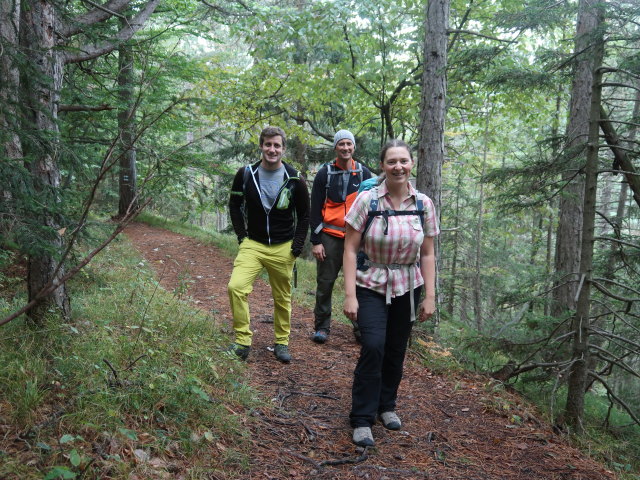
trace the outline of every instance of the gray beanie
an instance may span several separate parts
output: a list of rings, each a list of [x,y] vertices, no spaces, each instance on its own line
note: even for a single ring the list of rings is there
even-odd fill
[[[342,129],[344,130],[340,130],[335,134],[334,139],[333,146],[335,150],[335,148],[338,142],[344,139],[349,139],[353,144],[355,148],[356,144],[354,136],[350,131],[346,130]]]

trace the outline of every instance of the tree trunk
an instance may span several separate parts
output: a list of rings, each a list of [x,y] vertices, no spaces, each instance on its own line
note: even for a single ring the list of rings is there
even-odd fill
[[[479,184],[480,189],[479,193],[475,242],[476,247],[475,256],[475,267],[473,287],[474,305],[474,315],[477,330],[480,334],[483,330],[482,290],[481,274],[482,270],[482,233],[483,221],[484,199],[484,182],[482,178],[485,175],[488,149],[488,132],[490,113],[487,109],[485,120],[484,145],[483,152],[482,167]]]
[[[537,258],[543,242],[544,222],[543,213],[535,211],[534,214],[531,229],[531,238],[530,261],[530,266],[534,268],[537,264]],[[537,302],[535,301],[530,301],[528,311],[534,313]]]
[[[121,150],[119,174],[119,199],[118,216],[123,217],[138,208],[137,187],[136,146],[135,148],[136,126],[135,118],[136,104],[133,85],[134,65],[134,59],[130,45],[126,43],[119,46],[119,71],[118,75],[119,97],[121,108],[118,114],[118,125],[120,134]],[[124,28],[126,20],[121,20],[121,24]]]
[[[628,193],[628,182],[626,174],[621,182],[616,213],[616,215],[613,221],[615,234],[618,238],[621,234],[622,222],[625,212]],[[640,80],[636,79],[635,84],[637,88],[633,112],[632,121],[635,122],[640,118]],[[629,133],[627,139],[630,144],[629,146],[632,148],[638,129],[637,124],[634,124]],[[611,249],[612,253],[612,261],[615,256],[614,252],[618,250],[618,246],[612,245]],[[613,261],[608,262],[608,268],[613,269]],[[611,276],[606,278],[612,278],[614,272],[609,272]]]
[[[19,71],[16,63],[20,21],[20,0],[10,2],[0,2],[0,43],[4,51],[0,65],[0,156],[8,160],[20,161],[22,157],[22,147],[20,139],[17,133],[19,129],[18,102],[19,80]],[[0,167],[0,235],[4,235],[13,228],[8,219],[12,217],[15,211],[14,204],[15,200],[12,191],[12,180],[9,172],[14,171],[14,166],[8,162]]]
[[[0,129],[2,133],[0,137],[4,155],[9,159],[22,159],[22,146],[17,132],[19,128],[17,121],[19,81],[19,71],[16,64],[17,54],[16,48],[19,42],[20,14],[20,0],[16,0],[9,2],[0,2],[0,39],[3,50],[2,60],[0,64],[0,105]],[[2,191],[3,196],[7,193]]]
[[[463,177],[461,168],[458,177],[457,186],[456,190],[455,207],[453,214],[454,223],[451,243],[451,247],[453,250],[451,256],[451,269],[449,286],[448,291],[447,311],[449,315],[449,318],[453,318],[456,294],[456,283],[458,262],[459,250],[460,249],[459,242],[460,237],[459,233],[460,219],[460,192],[462,192],[462,182]]]
[[[472,280],[469,274],[465,273],[463,277],[463,282],[464,287],[461,288],[459,296],[460,300],[460,320],[466,325],[471,326],[471,324],[468,313],[468,307],[469,297],[468,293],[469,289],[467,286],[472,284]],[[468,262],[464,260],[462,269],[466,272],[470,270],[470,266]]]
[[[586,145],[589,132],[589,124],[594,67],[591,44],[597,23],[596,13],[593,7],[594,0],[580,0],[574,51],[577,56],[572,87],[569,122],[567,127],[564,157],[565,168],[562,180],[567,183],[560,200],[559,222],[556,243],[555,269],[558,279],[554,292],[554,301],[552,311],[553,316],[563,316],[569,311],[575,311],[580,267],[580,250],[582,230],[584,183],[584,178],[580,172],[585,163]]]
[[[554,224],[554,217],[552,212],[549,212],[547,219],[546,245],[545,270],[546,278],[550,280],[552,269],[553,234]],[[550,292],[545,296],[544,309],[544,317],[549,316],[550,314],[552,299],[552,293]]]
[[[417,155],[418,168],[417,173],[417,188],[433,200],[437,215],[441,216],[441,171],[445,156],[444,131],[446,110],[445,105],[447,85],[446,77],[447,57],[447,32],[449,21],[450,0],[429,0],[425,9],[426,18],[425,23],[425,38],[423,52],[424,72],[423,70],[418,150]],[[435,247],[437,260],[439,257],[439,243],[436,238]]]
[[[29,301],[34,300],[45,285],[58,282],[65,272],[64,267],[59,258],[64,246],[61,229],[54,212],[59,201],[60,172],[58,166],[59,141],[57,121],[59,94],[63,80],[62,58],[55,48],[56,15],[54,3],[26,0],[22,11],[23,19],[22,37],[26,51],[30,52],[31,64],[37,70],[34,75],[23,79],[30,116],[27,120],[29,128],[41,135],[37,142],[29,145],[31,160],[28,166],[34,179],[35,187],[41,196],[40,200],[44,206],[37,223],[46,228],[50,250],[28,257],[28,293]],[[37,305],[27,313],[31,320],[38,324],[42,324],[46,314],[55,308],[67,319],[70,314],[70,303],[65,283],[53,292],[38,299]]]
[[[578,293],[577,309],[572,321],[573,336],[572,353],[572,362],[569,374],[565,418],[569,426],[577,433],[583,433],[584,400],[586,387],[589,376],[589,367],[590,301],[590,292],[593,262],[594,230],[596,210],[598,165],[599,133],[599,124],[602,74],[599,68],[602,63],[604,45],[598,29],[602,22],[602,12],[589,1],[584,0],[580,2],[583,15],[589,16],[589,22],[593,21],[591,33],[599,36],[591,40],[595,45],[589,49],[592,63],[592,90],[590,101],[589,131],[585,175],[582,240],[580,254],[580,282],[581,288]]]
[[[552,307],[554,295],[552,286],[553,258],[553,246],[555,218],[553,212],[556,206],[555,199],[551,199],[549,203],[549,209],[547,231],[547,241],[546,248],[545,269],[546,277],[549,283],[547,287],[548,292],[545,296],[544,309],[544,316],[550,316]],[[562,98],[563,94],[563,88],[560,84],[556,93],[556,104],[555,113],[553,119],[551,135],[553,139],[552,155],[554,160],[558,158],[558,154],[560,146],[559,137]]]

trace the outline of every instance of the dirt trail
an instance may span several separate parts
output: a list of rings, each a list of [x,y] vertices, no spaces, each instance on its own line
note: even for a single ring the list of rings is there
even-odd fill
[[[254,447],[248,479],[424,479],[445,480],[570,479],[591,480],[614,479],[615,475],[570,446],[548,426],[537,419],[534,411],[514,395],[507,398],[494,395],[486,379],[465,375],[449,379],[435,375],[412,354],[408,356],[398,402],[398,413],[404,423],[400,432],[389,432],[380,425],[373,426],[376,448],[364,450],[351,444],[348,418],[352,374],[359,351],[347,326],[333,321],[330,342],[319,346],[310,340],[313,327],[312,312],[294,305],[290,346],[293,360],[290,365],[281,365],[267,348],[273,345],[272,304],[269,286],[258,280],[250,297],[254,341],[248,364],[248,381],[278,408],[273,412],[254,412],[248,425]],[[156,271],[163,287],[170,291],[181,288],[200,307],[214,312],[224,327],[230,331],[231,319],[226,290],[233,260],[217,249],[187,237],[143,224],[133,224],[125,230],[128,237]]]

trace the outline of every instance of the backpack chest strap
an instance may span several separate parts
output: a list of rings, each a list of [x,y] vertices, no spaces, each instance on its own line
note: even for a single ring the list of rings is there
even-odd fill
[[[339,175],[342,176],[342,189],[341,200],[342,202],[346,201],[347,193],[350,181],[350,176],[353,174],[357,174],[362,178],[362,167],[359,162],[355,162],[357,168],[344,170],[335,168],[334,164],[328,164],[327,169],[327,174],[328,176],[326,185],[326,189],[328,192],[331,182],[332,175],[333,176]]]
[[[422,224],[423,220],[424,211],[422,210],[398,211],[400,210],[390,210],[370,210],[368,214],[368,222],[373,220],[373,217],[378,216],[382,216],[385,222],[384,235],[388,235],[388,228],[389,226],[388,217],[393,216],[406,216],[411,215],[420,217]]]

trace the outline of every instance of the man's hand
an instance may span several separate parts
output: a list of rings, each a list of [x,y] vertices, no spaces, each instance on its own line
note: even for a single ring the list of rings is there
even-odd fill
[[[323,244],[319,243],[321,244],[313,245],[312,249],[312,253],[315,258],[319,261],[324,261],[326,257],[325,250]]]

